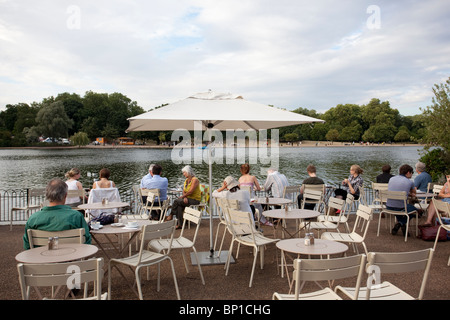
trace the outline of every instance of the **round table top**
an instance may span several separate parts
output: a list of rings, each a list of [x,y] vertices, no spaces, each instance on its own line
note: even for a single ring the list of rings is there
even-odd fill
[[[19,262],[26,263],[58,263],[71,261],[78,260],[89,257],[97,253],[98,247],[89,244],[69,243],[64,244],[59,244],[58,249],[54,250],[48,250],[47,246],[38,247],[24,251],[16,255],[15,259]]]
[[[291,199],[281,198],[269,197],[268,200],[269,200],[268,204],[265,197],[257,197],[259,198],[252,199],[252,203],[266,204],[271,205],[278,205],[289,204],[293,202]]]
[[[129,227],[125,224],[127,224],[127,219],[121,219],[126,221],[122,223],[115,223],[107,225],[102,225],[102,227],[101,228],[97,230],[93,229],[90,230],[90,233],[97,234],[119,234],[139,232],[141,231],[141,227],[148,224],[154,224],[159,222],[157,221],[144,219],[138,220],[129,219],[129,221],[136,221],[138,225],[138,227]]]
[[[292,239],[280,240],[276,245],[279,249],[285,251],[298,254],[313,255],[328,255],[342,253],[348,251],[348,246],[343,243],[330,240],[318,239],[314,239],[314,245],[305,245],[305,238],[294,238]]]
[[[120,208],[129,206],[129,203],[125,202],[108,202],[108,204],[102,204],[102,202],[96,202],[94,203],[82,204],[78,206],[78,209],[89,210],[94,210],[111,209]]]
[[[264,216],[272,218],[281,219],[303,219],[314,218],[320,215],[321,214],[319,211],[306,209],[291,209],[286,213],[285,209],[275,209],[273,210],[268,210],[263,212]]]

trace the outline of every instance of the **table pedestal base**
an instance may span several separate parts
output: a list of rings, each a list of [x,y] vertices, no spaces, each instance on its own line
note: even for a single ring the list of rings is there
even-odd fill
[[[226,262],[228,258],[229,251],[221,251],[220,255],[218,256],[217,252],[214,252],[213,256],[211,258],[211,253],[209,252],[199,252],[197,253],[200,265],[211,265],[226,264]],[[192,265],[197,265],[196,255],[192,252],[191,251],[191,259]],[[236,263],[232,255],[230,263]]]

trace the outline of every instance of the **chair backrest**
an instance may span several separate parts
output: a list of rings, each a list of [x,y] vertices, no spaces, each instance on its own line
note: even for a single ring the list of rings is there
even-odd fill
[[[322,192],[323,194],[325,191],[325,184],[304,184],[300,187],[304,190],[302,191],[309,190],[317,190]]]
[[[450,217],[450,204],[443,201],[432,198],[432,201],[436,211],[436,215],[439,221],[440,226],[441,225],[445,225],[444,224],[442,220],[442,216]]]
[[[67,198],[74,198],[78,197],[82,199],[81,200],[83,204],[86,202],[85,199],[85,194],[86,194],[84,189],[82,188],[83,189],[69,190],[68,190],[67,194]]]
[[[159,222],[163,222],[166,216],[166,214],[170,206],[170,199],[167,199],[163,201],[161,205],[161,209],[160,218]]]
[[[27,204],[28,206],[33,205],[38,205],[45,201],[46,189],[47,188],[29,188],[27,194]]]
[[[219,215],[221,215],[221,220],[222,218],[224,222],[228,221],[229,217],[228,211],[231,209],[240,210],[240,207],[239,200],[235,199],[220,198],[216,198],[216,202],[219,208]]]
[[[309,189],[305,188],[305,189],[303,192],[303,196],[302,207],[303,210],[305,203],[313,203],[319,206],[322,203],[323,199],[323,192],[320,190]]]
[[[336,210],[340,210],[340,212],[339,216],[340,218],[345,214],[346,208],[346,201],[342,199],[334,197],[330,197],[328,201],[328,205],[327,216],[329,216],[332,211],[332,209]],[[339,219],[338,224],[339,226],[340,219]]]
[[[249,192],[250,197],[252,197],[253,192],[252,192],[253,190],[251,186],[247,185],[241,185],[240,187],[240,191],[241,190]]]
[[[295,281],[295,289],[294,298],[298,300],[303,281],[328,281],[356,277],[356,282],[354,299],[357,299],[366,262],[366,254],[360,254],[358,255],[340,258],[324,259],[294,259],[294,267],[293,278]]]
[[[196,225],[196,230],[195,230],[193,238],[192,243],[195,243],[198,232],[200,225],[202,212],[198,210],[194,209],[190,207],[186,207],[183,214],[183,224],[181,232],[179,237],[183,237],[184,232],[186,223],[188,222],[193,223]]]
[[[364,221],[364,230],[363,235],[361,235],[362,239],[365,239],[366,236],[369,228],[370,221],[372,217],[372,209],[367,206],[360,204],[358,207],[356,214],[356,219],[354,223],[353,232],[356,232],[356,230],[359,225],[359,223]]]
[[[441,190],[443,187],[443,185],[436,185],[436,183],[433,187],[432,192],[436,194],[439,194]]]
[[[388,183],[378,183],[372,182],[372,185],[373,199],[372,203],[379,203],[381,202],[380,193],[381,190],[386,191],[388,190]]]
[[[415,272],[416,271],[424,270],[421,286],[418,298],[420,301],[423,297],[425,288],[426,285],[434,251],[433,249],[429,248],[427,249],[410,252],[391,252],[387,253],[371,252],[369,253],[368,257],[368,270],[372,271],[379,270],[379,275],[376,271],[372,276],[382,276],[382,274],[395,273]],[[366,298],[370,298],[370,287],[369,285]],[[376,279],[375,283],[381,283],[381,279]],[[371,269],[370,266],[374,266]]]
[[[41,246],[47,246],[49,237],[55,237],[55,236],[59,237],[58,243],[78,243],[82,244],[85,243],[85,228],[78,228],[76,229],[72,229],[60,231],[48,231],[33,229],[28,229],[27,231],[29,242],[30,248]]]
[[[89,193],[88,203],[93,203],[102,202],[103,197],[104,198],[108,198],[109,202],[120,202],[120,195],[118,189],[119,188],[94,188],[96,189],[91,189]],[[101,210],[89,210],[90,214],[95,217],[99,216],[102,212],[116,213],[120,210],[118,209],[105,209]]]
[[[387,200],[400,200],[404,202],[404,203],[405,213],[407,209],[406,203],[407,205],[407,193],[404,191],[396,191],[380,190],[380,196],[381,202],[384,206],[386,204]]]
[[[177,220],[173,219],[174,220],[167,221],[160,223],[144,225],[140,236],[141,238],[141,242],[139,254],[138,259],[138,264],[141,262],[143,254],[145,250],[147,242],[154,239],[165,238],[169,237],[170,239],[166,254],[169,255],[171,250],[174,232],[176,225]]]
[[[87,285],[87,283],[91,282],[95,283],[95,296],[99,301],[102,296],[101,292],[103,275],[103,258],[96,258],[88,260],[75,261],[64,263],[40,264],[25,264],[19,263],[17,266],[21,291],[23,300],[30,300],[30,287],[48,287],[61,286],[70,290],[76,288],[81,288],[81,284]],[[51,298],[55,298],[60,290],[52,291]],[[39,289],[37,292],[38,296],[41,300],[43,297]],[[86,293],[86,289],[84,298],[87,298]]]
[[[249,212],[242,211],[233,209],[228,210],[229,219],[230,223],[227,224],[234,237],[242,235],[241,230],[245,229],[250,233],[252,237],[253,243],[256,243],[255,236],[255,232],[256,232],[253,221]]]

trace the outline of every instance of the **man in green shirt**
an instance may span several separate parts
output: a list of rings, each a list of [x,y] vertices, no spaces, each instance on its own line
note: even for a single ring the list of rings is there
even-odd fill
[[[67,196],[68,187],[66,183],[59,179],[53,179],[48,184],[46,188],[46,198],[49,202],[49,205],[41,209],[40,211],[33,213],[27,221],[25,227],[25,233],[23,237],[24,247],[26,250],[30,249],[29,241],[27,231],[29,229],[33,229],[49,231],[59,231],[72,229],[85,228],[85,244],[91,244],[91,237],[88,225],[85,220],[84,216],[81,212],[74,210],[69,206],[65,205],[65,200]]]

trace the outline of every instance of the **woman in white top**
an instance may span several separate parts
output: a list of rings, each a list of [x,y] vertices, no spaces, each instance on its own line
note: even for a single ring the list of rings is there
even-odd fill
[[[100,170],[99,175],[100,180],[99,181],[95,181],[92,188],[94,189],[99,188],[114,188],[115,186],[114,182],[109,180],[110,174],[110,170],[106,168],[104,168]]]
[[[229,176],[224,179],[223,186],[213,192],[211,196],[219,198],[224,198],[238,200],[240,207],[240,211],[249,212],[253,220],[253,214],[252,210],[250,206],[250,194],[246,191],[240,190],[239,186],[239,182],[232,177],[233,176]]]
[[[81,174],[80,170],[77,168],[73,168],[65,174],[65,177],[69,180],[65,181],[68,186],[68,190],[82,190],[83,188],[82,184],[77,180],[80,178]],[[70,206],[75,207],[82,203],[82,199],[79,198],[81,197],[73,197],[69,198],[66,198],[66,200],[65,204]]]

